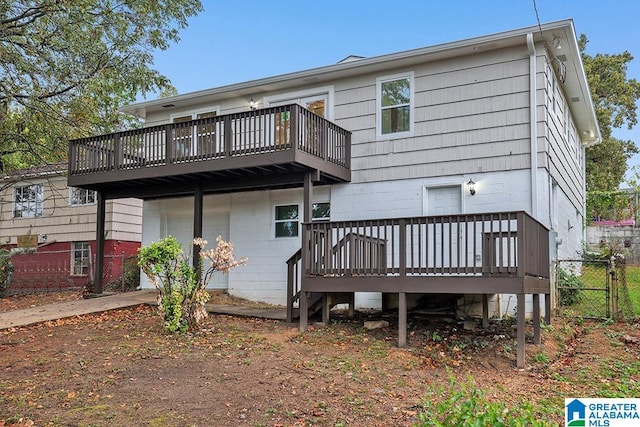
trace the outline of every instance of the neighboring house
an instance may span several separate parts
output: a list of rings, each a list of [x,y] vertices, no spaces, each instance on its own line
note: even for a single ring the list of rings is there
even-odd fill
[[[582,248],[585,204],[584,146],[599,142],[599,131],[571,19],[465,40],[369,58],[351,56],[333,65],[135,104],[122,109],[146,120],[144,129],[71,141],[69,184],[98,191],[104,200],[132,197],[144,198],[143,245],[172,234],[188,245],[192,237],[201,235],[213,243],[217,234],[233,242],[236,255],[249,257],[248,264],[214,280],[213,286],[227,289],[232,295],[289,306],[291,319],[299,302],[302,329],[306,327],[308,308],[321,295],[325,319],[332,303],[355,300],[357,307],[399,307],[400,341],[403,345],[407,305],[417,304],[422,294],[452,294],[464,313],[477,306],[484,319],[512,313],[517,304],[519,352],[518,363],[523,363],[525,311],[533,314],[539,340],[540,295],[544,295],[546,317],[551,307],[549,271],[550,257],[570,257]]]
[[[15,266],[10,289],[14,292],[18,292],[86,286],[92,279],[94,258],[96,251],[96,192],[91,190],[67,186],[67,164],[59,164],[24,170],[1,177],[0,234],[0,246],[13,252],[12,261]],[[110,267],[103,279],[107,282],[120,276],[123,252],[126,256],[135,255],[140,245],[142,229],[142,200],[128,198],[110,201],[106,206],[105,255],[114,259],[107,263]]]

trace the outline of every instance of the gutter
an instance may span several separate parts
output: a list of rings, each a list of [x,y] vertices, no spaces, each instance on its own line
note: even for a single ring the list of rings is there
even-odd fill
[[[537,116],[536,93],[536,75],[537,71],[536,62],[536,51],[533,33],[528,33],[526,37],[529,54],[529,71],[530,75],[529,90],[530,124],[530,162],[531,198],[531,215],[538,220],[537,193]]]

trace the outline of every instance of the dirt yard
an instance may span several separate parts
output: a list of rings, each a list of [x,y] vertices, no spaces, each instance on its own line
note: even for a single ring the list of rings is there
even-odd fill
[[[136,425],[159,426],[407,426],[417,423],[424,396],[441,385],[473,383],[484,392],[485,399],[515,406],[527,401],[535,406],[539,417],[553,424],[563,424],[564,397],[640,396],[640,325],[631,323],[567,323],[558,319],[554,325],[543,330],[543,346],[527,345],[527,369],[515,369],[515,330],[508,323],[493,324],[488,330],[466,331],[457,323],[442,318],[410,317],[409,349],[396,349],[397,331],[392,320],[392,327],[369,331],[362,328],[363,316],[355,320],[339,318],[328,327],[316,327],[302,335],[295,325],[282,322],[211,315],[199,333],[176,335],[164,332],[155,308],[144,306],[0,331],[0,426],[131,426]],[[78,298],[76,293],[51,297],[19,297],[0,299],[0,312],[56,300]]]

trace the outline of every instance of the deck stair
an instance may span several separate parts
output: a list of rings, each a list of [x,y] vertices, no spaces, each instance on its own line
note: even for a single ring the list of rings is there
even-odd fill
[[[372,253],[372,246],[380,260],[375,262],[376,266],[385,263],[384,256],[385,240],[375,238],[359,233],[348,233],[330,249],[331,257],[347,257],[357,253]],[[287,320],[291,322],[300,317],[300,288],[302,269],[302,248],[292,255],[287,261]],[[321,311],[323,324],[329,322],[329,311],[338,304],[349,304],[349,317],[353,316],[354,310],[354,292],[310,292],[308,302],[308,315],[312,316]],[[313,234],[314,244],[326,244],[327,240],[321,231]],[[325,260],[322,256],[321,258],[309,261],[316,265],[324,264]]]

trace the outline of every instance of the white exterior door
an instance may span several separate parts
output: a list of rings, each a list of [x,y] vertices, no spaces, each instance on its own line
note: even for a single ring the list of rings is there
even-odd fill
[[[458,241],[463,238],[463,234],[464,230],[460,229],[458,224],[454,222],[450,223],[443,222],[443,223],[429,225],[429,234],[435,233],[435,240],[429,243],[429,251],[433,251],[433,257],[428,262],[429,267],[440,268],[458,264],[458,259],[465,259],[459,252],[460,246]],[[446,215],[450,214],[454,215],[462,213],[462,194],[461,185],[454,186],[427,188],[427,215]]]

